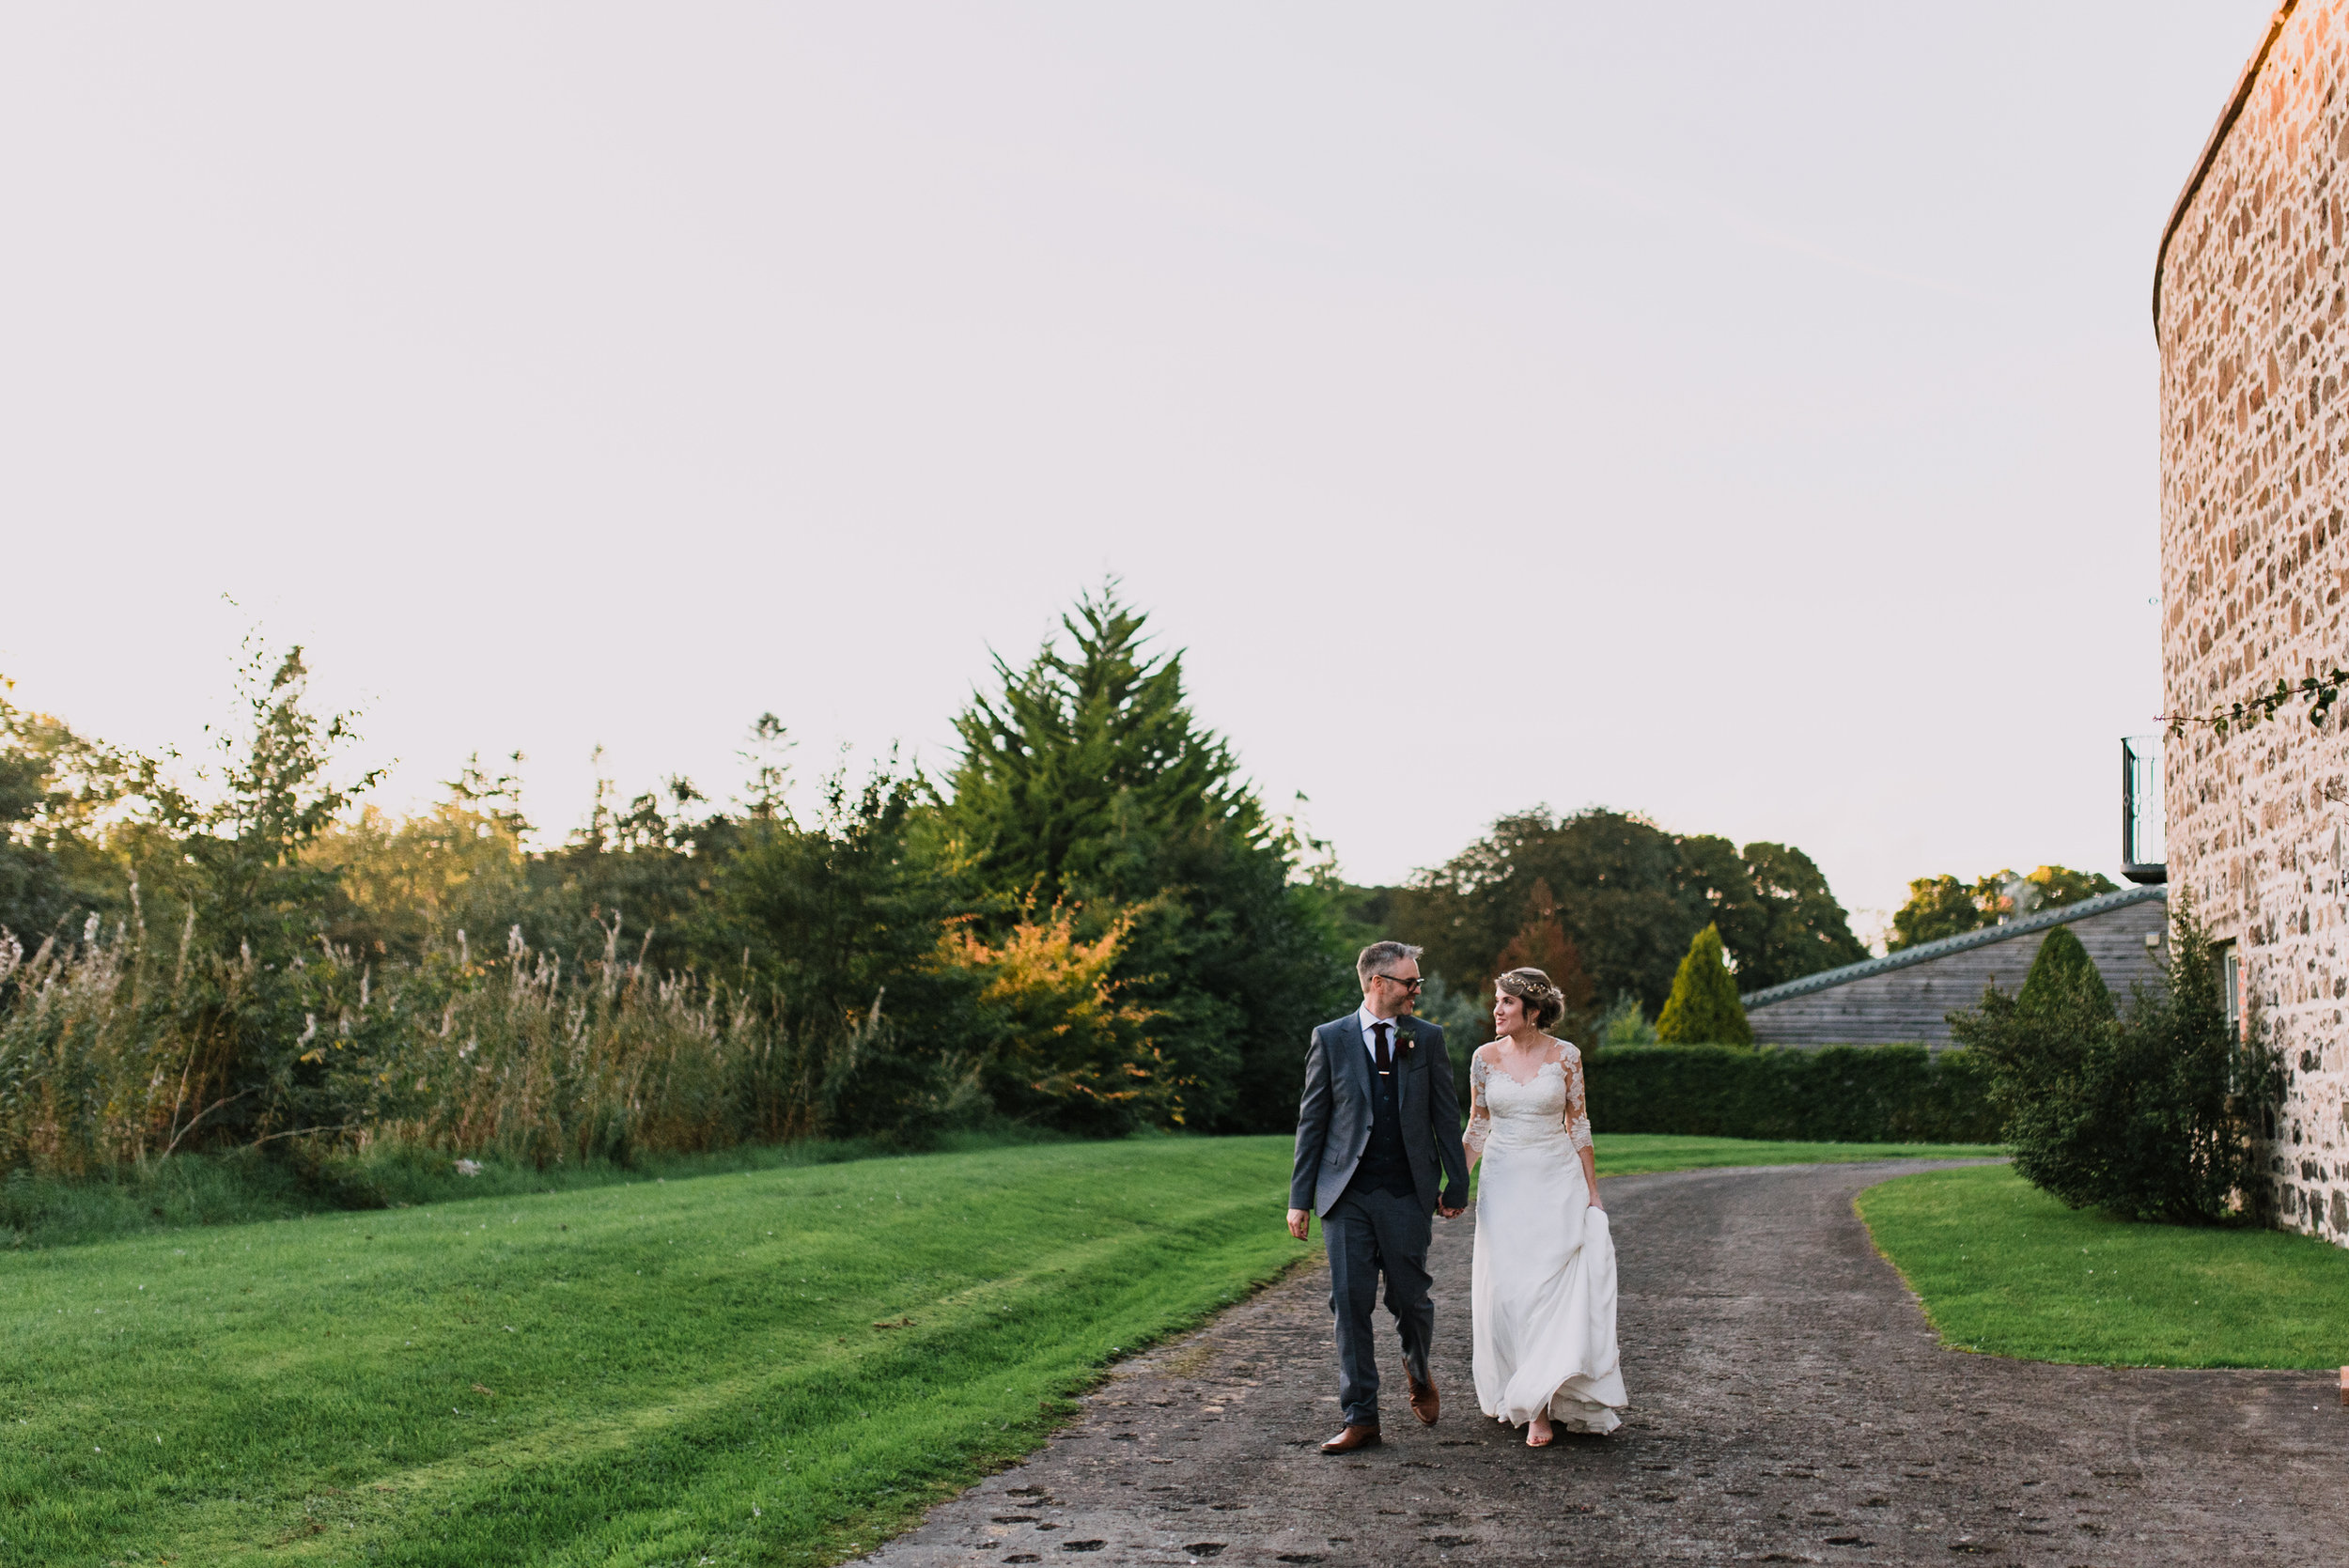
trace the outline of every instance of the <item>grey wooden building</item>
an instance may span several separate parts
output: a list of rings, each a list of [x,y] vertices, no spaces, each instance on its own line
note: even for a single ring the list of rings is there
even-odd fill
[[[1987,985],[2018,989],[2049,930],[2066,924],[2088,951],[2117,1000],[2125,1000],[2134,982],[2155,982],[2167,924],[2166,887],[2153,886],[2128,889],[1901,951],[1747,995],[1741,998],[1757,1044],[1798,1046],[1917,1042],[1939,1046],[1952,1040],[1946,1014],[1976,1003]]]

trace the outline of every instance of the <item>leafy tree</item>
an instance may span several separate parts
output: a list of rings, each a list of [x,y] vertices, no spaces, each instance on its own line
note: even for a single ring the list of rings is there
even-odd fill
[[[119,846],[110,843],[104,828],[118,814],[131,785],[136,759],[83,738],[54,717],[20,709],[0,696],[0,928],[12,933],[30,950],[53,935],[70,939],[70,927],[91,912],[114,915],[122,909],[125,866]]]
[[[739,950],[704,948],[701,941],[719,875],[739,839],[738,823],[713,808],[691,780],[674,775],[658,789],[638,794],[619,808],[612,781],[599,779],[588,819],[555,848],[528,859],[529,896],[516,918],[547,945],[583,956],[600,948],[613,921],[634,934],[647,962],[659,970],[686,970],[734,957]]]
[[[36,844],[22,842],[20,834],[27,837],[43,798],[44,773],[39,758],[12,750],[0,753],[0,928],[36,944],[69,916],[69,893],[54,858]]]
[[[957,1069],[977,1048],[970,1003],[986,978],[971,967],[941,963],[939,948],[947,921],[957,912],[957,890],[915,846],[920,781],[883,769],[856,789],[837,771],[826,782],[821,815],[808,827],[782,815],[751,824],[712,873],[711,906],[700,936],[705,948],[739,951],[739,983],[760,995],[790,1051],[771,1076],[753,1085],[754,1124],[763,1137],[880,1133],[919,1139],[947,1119]]]
[[[1734,963],[1739,990],[1752,992],[1867,958],[1868,951],[1850,930],[1846,911],[1834,900],[1825,877],[1809,856],[1797,848],[1769,842],[1750,843],[1738,852],[1726,840],[1705,834],[1680,839],[1684,885],[1703,901]]]
[[[239,686],[249,723],[243,735],[217,737],[215,759],[187,783],[176,776],[171,758],[138,757],[127,792],[142,804],[139,815],[121,834],[134,875],[130,890],[134,920],[145,903],[186,909],[186,984],[175,987],[173,1029],[202,1047],[184,1068],[194,1114],[211,1129],[276,1139],[336,1122],[335,1065],[319,1041],[319,1018],[336,1017],[334,966],[316,962],[343,901],[337,872],[310,857],[316,843],[381,775],[374,769],[345,784],[334,778],[337,752],[356,736],[351,714],[317,715],[305,704],[308,669],[299,646],[274,657],[256,639],[248,641]]]
[[[1678,885],[1678,848],[1670,835],[1643,818],[1600,808],[1562,819],[1537,808],[1497,819],[1489,832],[1439,868],[1421,873],[1394,900],[1395,935],[1425,947],[1429,966],[1460,986],[1483,986],[1498,970],[1496,959],[1522,927],[1537,883],[1554,889],[1555,915],[1599,994],[1634,990],[1652,1007],[1662,1005],[1675,961],[1703,922]]]
[[[529,853],[523,840],[531,826],[520,810],[513,778],[485,776],[475,758],[447,786],[446,800],[422,815],[397,820],[370,804],[327,828],[303,852],[306,863],[336,874],[344,900],[331,925],[331,939],[368,960],[419,961],[435,946],[456,948],[460,931],[473,942],[504,947],[510,925],[539,925],[531,916]],[[551,933],[536,929],[527,934],[542,940]]]
[[[1984,923],[1974,891],[1951,875],[1913,879],[1909,884],[1909,897],[1893,917],[1893,934],[1887,943],[1889,953],[1971,931]]]
[[[1970,886],[1949,875],[1911,880],[1908,900],[1893,918],[1894,935],[1888,942],[1888,951],[1898,951],[1997,924],[2001,919],[2038,908],[2061,907],[2118,891],[2117,885],[2100,874],[2085,873],[2056,865],[2043,865],[2020,878],[2009,869],[1979,877]],[[2026,884],[2019,900],[2007,891],[2018,881]]]
[[[1791,846],[1756,842],[1741,852],[1728,840],[1711,835],[1674,836],[1641,817],[1596,808],[1560,820],[1538,809],[1499,819],[1486,836],[1392,896],[1394,924],[1407,939],[1426,945],[1430,967],[1463,984],[1483,982],[1501,949],[1517,937],[1536,886],[1550,888],[1560,928],[1576,949],[1597,995],[1634,994],[1651,1014],[1661,1008],[1688,940],[1707,924],[1719,926],[1744,989],[1756,989],[1867,956],[1813,862]]]
[[[977,695],[955,722],[964,749],[938,808],[956,860],[1002,930],[1027,902],[1072,908],[1090,935],[1128,923],[1114,975],[1128,1001],[1153,1013],[1151,1037],[1180,1081],[1185,1123],[1209,1130],[1275,1130],[1291,1116],[1309,1028],[1346,1003],[1348,970],[1336,933],[1333,887],[1298,877],[1301,846],[1292,831],[1269,818],[1223,739],[1198,724],[1184,696],[1180,653],[1150,655],[1143,615],[1119,601],[1113,584],[1084,598],[1055,638],[1021,669],[997,659],[998,692]]]
[[[1870,953],[1850,929],[1846,911],[1835,901],[1824,876],[1808,855],[1792,846],[1758,841],[1744,846],[1742,857],[1767,918],[1751,937],[1731,946],[1743,989],[1760,989],[1867,959]]]
[[[1656,1026],[1657,1038],[1664,1044],[1706,1044],[1751,1046],[1751,1032],[1739,1000],[1736,985],[1727,967],[1723,942],[1717,927],[1709,924],[1694,938],[1674,976],[1672,991]]]
[[[2056,865],[2041,865],[2022,878],[2031,885],[2034,892],[2033,908],[2046,908],[2070,905],[2119,891],[2118,885],[2101,874],[2081,872]],[[2002,884],[2012,877],[2002,871],[1996,879]],[[1983,878],[1985,884],[1994,878]]]

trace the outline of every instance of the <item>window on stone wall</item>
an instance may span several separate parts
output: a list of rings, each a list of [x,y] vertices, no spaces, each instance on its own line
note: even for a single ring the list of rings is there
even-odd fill
[[[2221,999],[2230,1030],[2239,1036],[2241,1032],[2241,974],[2237,945],[2232,941],[2218,946],[2217,960],[2220,967]]]

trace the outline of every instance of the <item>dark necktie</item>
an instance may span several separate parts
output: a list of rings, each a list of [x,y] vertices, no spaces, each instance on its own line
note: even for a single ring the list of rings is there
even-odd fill
[[[1391,1076],[1392,1061],[1389,1039],[1390,1024],[1380,1020],[1372,1026],[1376,1037],[1375,1059],[1378,1073],[1382,1076]]]

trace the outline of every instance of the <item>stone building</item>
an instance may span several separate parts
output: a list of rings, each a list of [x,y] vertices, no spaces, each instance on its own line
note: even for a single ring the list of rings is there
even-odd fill
[[[2342,602],[2349,579],[2349,0],[2286,0],[2238,81],[2161,234],[2153,299],[2160,379],[2162,647],[2165,707],[2197,714],[2349,662]],[[2349,954],[2344,954],[2343,830],[2349,827],[2349,740],[2340,710],[2318,727],[2296,703],[2272,722],[2219,737],[2202,724],[2168,742],[2162,756],[2167,875],[2178,896],[2189,896],[2222,943],[2237,1005],[2265,1021],[2291,1071],[2273,1172],[2285,1224],[2349,1245]]]
[[[2081,941],[2115,998],[2125,1002],[2135,984],[2157,985],[2167,922],[2165,889],[2155,886],[2131,889],[2030,914],[1746,995],[1741,999],[1757,1045],[1811,1046],[1914,1042],[1938,1047],[1952,1039],[1946,1014],[1976,1003],[1988,985],[2012,992],[2020,987],[2049,930],[2066,924]]]

